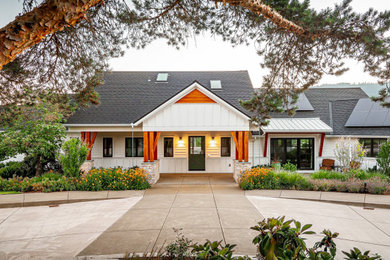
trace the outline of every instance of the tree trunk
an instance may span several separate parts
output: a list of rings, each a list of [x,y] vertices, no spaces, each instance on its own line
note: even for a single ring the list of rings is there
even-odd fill
[[[36,164],[36,174],[34,175],[39,176],[40,176],[42,172],[42,161],[41,156],[39,156]]]
[[[14,60],[17,55],[34,45],[42,41],[46,36],[58,31],[63,30],[65,26],[73,26],[83,19],[88,9],[96,5],[104,3],[104,0],[47,0],[31,11],[15,18],[16,19],[4,27],[0,29],[0,71],[4,65]]]

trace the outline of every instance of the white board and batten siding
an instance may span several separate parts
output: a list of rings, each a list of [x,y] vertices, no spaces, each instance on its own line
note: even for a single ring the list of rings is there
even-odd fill
[[[174,103],[161,110],[143,122],[143,131],[158,131],[162,132],[167,131],[249,131],[249,122],[247,118],[243,117],[238,111],[234,111],[221,104],[215,103]]]
[[[197,173],[196,172],[188,170],[189,161],[188,160],[188,136],[205,136],[205,171],[201,172],[214,173],[233,173],[233,161],[235,157],[235,148],[233,139],[231,139],[231,153],[229,157],[221,157],[221,137],[231,137],[231,132],[199,132],[165,133],[163,132],[158,142],[158,158],[160,162],[160,172],[163,173]],[[164,138],[169,137],[173,138],[174,148],[174,157],[164,157]],[[213,136],[216,143],[214,147],[210,144]],[[183,139],[184,145],[180,147],[179,143],[180,137]]]

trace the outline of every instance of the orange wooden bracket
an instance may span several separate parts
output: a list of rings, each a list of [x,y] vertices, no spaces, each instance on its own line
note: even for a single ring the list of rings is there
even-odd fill
[[[231,133],[235,144],[236,150],[237,152],[238,150],[238,142],[236,134],[236,132],[232,131]]]
[[[249,133],[250,132],[246,131],[244,133],[244,161],[247,162],[248,162],[248,158],[249,146]]]

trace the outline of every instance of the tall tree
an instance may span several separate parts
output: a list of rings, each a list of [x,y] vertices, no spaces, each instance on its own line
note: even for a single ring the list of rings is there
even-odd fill
[[[344,0],[341,4],[319,11],[312,9],[308,0],[183,0],[133,0],[129,5],[123,0],[94,1],[90,0],[45,0],[41,6],[34,5],[35,0],[25,0],[25,12],[8,26],[4,36],[4,28],[0,30],[0,37],[5,37],[7,41],[0,41],[0,51],[9,59],[21,51],[18,46],[29,48],[31,42],[25,45],[25,37],[21,39],[11,37],[13,30],[27,36],[22,27],[18,28],[18,21],[24,21],[23,17],[35,17],[30,25],[20,24],[28,28],[36,28],[35,34],[43,33],[36,37],[30,34],[33,43],[42,41],[19,54],[13,62],[7,64],[0,73],[0,97],[3,104],[20,104],[26,102],[26,93],[49,93],[58,100],[69,92],[79,93],[74,100],[81,104],[97,103],[97,96],[93,89],[101,83],[101,72],[107,69],[107,60],[122,54],[122,45],[142,48],[156,39],[166,39],[168,44],[178,47],[185,44],[188,38],[203,31],[207,31],[214,35],[221,35],[223,39],[235,45],[254,41],[258,52],[264,59],[262,66],[270,72],[264,78],[262,87],[265,92],[278,92],[286,104],[294,101],[291,96],[303,91],[320,80],[324,74],[339,75],[347,70],[343,62],[344,59],[353,59],[363,63],[365,71],[376,77],[385,87],[378,100],[390,107],[385,98],[389,93],[390,62],[388,33],[390,25],[390,11],[381,12],[370,10],[362,14],[355,13],[350,6],[351,0]],[[51,16],[35,16],[41,8],[54,8],[58,14]],[[62,23],[62,19],[69,19],[70,24]],[[67,8],[73,8],[68,17]]]

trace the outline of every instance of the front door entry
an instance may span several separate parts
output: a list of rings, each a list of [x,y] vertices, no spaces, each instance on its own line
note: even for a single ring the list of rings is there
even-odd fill
[[[189,136],[189,170],[192,171],[204,171],[205,169],[205,137],[203,136]]]

